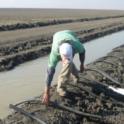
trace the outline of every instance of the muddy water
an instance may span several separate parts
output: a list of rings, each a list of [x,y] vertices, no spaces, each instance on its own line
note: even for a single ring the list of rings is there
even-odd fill
[[[0,73],[0,118],[2,118],[6,116],[10,111],[8,108],[9,103],[13,103],[13,104],[26,99],[31,98],[38,95],[43,91],[45,84],[45,80],[47,64],[48,57],[42,57],[42,58],[29,62],[28,62],[17,67],[14,70],[2,73]],[[104,56],[114,48],[123,44],[124,44],[124,31],[118,33],[103,37],[88,43],[85,43],[84,45],[86,49],[86,59],[85,64],[87,64],[99,58]],[[59,73],[61,67],[61,63],[59,63],[57,67],[56,74],[54,77],[53,85],[55,83],[56,83],[58,73]],[[78,68],[79,68],[79,66],[78,55],[77,57],[76,55],[74,60]]]

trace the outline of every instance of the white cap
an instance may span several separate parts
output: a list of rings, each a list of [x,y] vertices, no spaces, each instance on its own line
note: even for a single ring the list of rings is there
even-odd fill
[[[73,54],[72,56],[73,52],[72,54],[72,46],[68,43],[62,43],[64,44],[60,45],[59,49],[60,55],[64,55],[65,57],[70,59],[71,61],[73,57],[72,58]]]

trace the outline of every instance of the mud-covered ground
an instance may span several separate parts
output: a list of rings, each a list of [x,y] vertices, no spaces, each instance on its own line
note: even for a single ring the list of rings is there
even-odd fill
[[[7,27],[10,25],[18,24],[17,26],[19,26],[19,24],[28,24],[32,23],[41,22],[46,22],[60,20],[80,19],[81,18],[85,20],[88,19],[92,18],[105,17],[116,16],[120,16],[124,15],[124,11],[114,10],[88,10],[82,9],[84,10],[79,9],[75,10],[77,9],[5,9],[7,8],[3,9],[1,7],[0,12],[0,26],[4,25],[3,26],[3,30],[5,25],[9,25]]]
[[[41,101],[41,97],[38,97],[28,101],[22,102],[16,106],[19,107],[36,117],[40,119],[47,124],[123,124],[124,120],[124,95],[115,92],[109,88],[107,87],[110,86],[124,88],[124,62],[123,64],[124,58],[124,46],[123,46],[116,48],[110,53],[107,56],[97,60],[86,67],[84,72],[79,74],[79,79],[78,83],[74,83],[71,79],[65,84],[62,86],[66,89],[67,93],[65,97],[59,97],[56,91],[56,86],[51,87],[51,101],[50,105],[46,107],[46,106],[42,105]],[[27,117],[17,112],[13,112],[12,115],[10,115],[2,121],[1,120],[1,124],[38,124],[38,122]],[[107,78],[105,74],[106,72],[109,76]]]

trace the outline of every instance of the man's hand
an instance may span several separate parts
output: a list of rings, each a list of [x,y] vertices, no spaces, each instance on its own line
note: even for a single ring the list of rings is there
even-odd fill
[[[80,67],[80,72],[82,73],[84,70],[84,64],[81,64]]]
[[[44,93],[43,96],[42,103],[48,106],[49,105],[50,97],[50,88],[46,88]]]

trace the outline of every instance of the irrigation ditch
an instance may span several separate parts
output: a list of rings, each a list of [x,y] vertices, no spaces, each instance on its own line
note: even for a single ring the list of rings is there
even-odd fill
[[[54,34],[50,34],[48,35],[44,35],[31,38],[33,37],[31,37],[27,39],[21,39],[16,41],[16,40],[12,42],[8,41],[8,42],[2,44],[1,42],[0,46],[0,71],[5,71],[13,69],[16,66],[27,61],[32,60],[33,60],[42,56],[48,55],[51,49],[52,39],[52,35]],[[76,31],[78,37],[82,43],[84,43],[97,38],[107,35],[112,34],[112,33],[124,30],[124,24],[122,23],[123,24],[119,23],[121,24],[113,24],[106,26],[105,26],[98,28],[93,28],[85,30],[80,30]]]
[[[70,79],[64,86],[67,92],[67,94],[65,97],[61,97],[57,95],[56,89],[56,85],[54,85],[51,89],[51,101],[49,106],[45,106],[41,103],[41,99],[42,95],[29,100],[23,101],[14,105],[10,104],[9,108],[14,109],[13,113],[3,120],[1,120],[0,124],[55,124],[123,124],[124,120],[124,95],[120,93],[114,91],[111,87],[116,88],[114,89],[120,88],[124,89],[124,45],[121,46],[116,48],[111,52],[109,53],[104,57],[99,59],[92,63],[88,64],[84,71],[84,72],[79,74],[79,80],[76,84]]]

